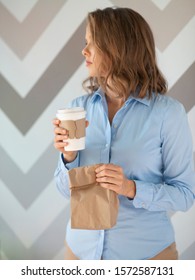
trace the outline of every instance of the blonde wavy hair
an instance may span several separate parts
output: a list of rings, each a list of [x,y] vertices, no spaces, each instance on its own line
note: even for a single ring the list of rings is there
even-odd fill
[[[111,90],[121,96],[128,96],[135,93],[138,88],[138,98],[143,98],[147,95],[150,99],[152,92],[163,94],[165,94],[167,90],[167,84],[165,79],[159,69],[156,62],[155,45],[153,35],[149,25],[141,15],[132,9],[126,8],[113,8],[109,7],[102,10],[98,9],[88,14],[87,21],[93,41],[98,53],[102,56],[101,68],[107,73],[106,77],[96,76],[98,77],[89,77],[83,82],[83,86],[90,94],[100,87],[106,92],[106,88],[108,85],[108,80],[111,80]]]

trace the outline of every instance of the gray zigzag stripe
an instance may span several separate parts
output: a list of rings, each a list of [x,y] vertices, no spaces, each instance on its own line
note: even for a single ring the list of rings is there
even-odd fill
[[[184,106],[187,112],[195,105],[195,97],[194,90],[195,84],[194,80],[195,78],[195,63],[193,63],[183,75],[174,85],[168,93],[168,95],[176,99],[181,102]]]
[[[184,260],[195,260],[195,240],[181,255],[180,257],[179,255],[179,259]],[[195,233],[194,231],[194,235],[195,237]]]
[[[28,94],[26,98],[21,98],[8,82],[0,75],[0,98],[1,100],[0,105],[2,109],[23,134],[26,134],[31,127],[40,115],[71,77],[84,60],[81,54],[81,51],[84,45],[84,40],[85,28],[86,24],[84,20],[68,42],[60,52],[52,63],[36,84],[31,90]]]
[[[185,0],[187,1],[179,0],[172,0],[168,5],[163,11],[159,10],[151,1],[136,0],[110,0],[115,5],[121,7],[128,7],[134,9],[143,15],[146,20],[147,20],[151,27],[154,32],[156,44],[161,51],[165,50],[165,49],[181,30],[190,20],[194,16],[195,10],[195,4],[194,0]],[[177,15],[173,18],[173,15]],[[185,13],[183,12],[185,9]]]
[[[39,2],[33,7],[31,11],[23,22],[19,23],[16,18],[12,16],[8,10],[0,2],[0,33],[2,37],[5,41],[12,49],[18,56],[19,58],[23,59],[28,52],[44,31],[62,7],[67,0],[59,0],[55,1],[39,0]],[[40,15],[44,14],[44,16]]]
[[[50,225],[41,235],[33,245],[28,249],[24,246],[13,231],[0,216],[0,238],[1,246],[2,250],[10,260],[29,259],[41,259],[46,260],[53,259],[60,249],[62,249],[64,245],[65,233],[66,225],[68,221],[69,217],[69,205],[64,208],[64,209]],[[52,204],[54,205],[57,201],[53,201]]]
[[[22,205],[24,207],[27,209],[36,199],[40,194],[53,179],[54,172],[57,165],[58,156],[58,152],[54,149],[53,145],[50,145],[47,150],[43,153],[39,159],[30,170],[27,174],[24,174],[17,166],[2,148],[0,146],[0,159],[1,165],[0,172],[0,176],[2,180]]]

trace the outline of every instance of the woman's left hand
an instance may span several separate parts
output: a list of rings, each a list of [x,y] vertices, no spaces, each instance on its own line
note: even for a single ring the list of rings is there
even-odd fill
[[[134,181],[130,180],[127,179],[124,174],[123,169],[119,166],[112,164],[104,164],[100,166],[95,170],[96,174],[96,180],[100,185],[102,187],[107,188],[114,191],[118,194],[123,195],[130,198],[134,198],[136,191],[136,186]]]

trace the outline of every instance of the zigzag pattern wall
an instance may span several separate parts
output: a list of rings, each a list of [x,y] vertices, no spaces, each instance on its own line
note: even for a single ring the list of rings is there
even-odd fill
[[[159,64],[169,83],[169,95],[177,99],[183,103],[186,109],[192,133],[195,153],[195,96],[194,92],[195,64],[195,39],[194,35],[195,25],[195,0],[110,0],[94,1],[58,0],[53,1],[41,0],[0,0],[0,72],[0,216],[0,258],[5,259],[63,259],[64,247],[65,228],[69,215],[69,202],[62,197],[56,189],[53,178],[53,174],[57,163],[58,154],[53,147],[53,128],[51,122],[55,115],[57,108],[66,106],[67,102],[84,93],[81,87],[81,82],[87,75],[81,52],[84,45],[85,23],[85,17],[88,11],[113,5],[130,7],[138,11],[145,17],[152,27],[155,37]],[[195,259],[195,205],[186,213],[172,213],[171,218],[175,227],[177,244],[181,259]]]

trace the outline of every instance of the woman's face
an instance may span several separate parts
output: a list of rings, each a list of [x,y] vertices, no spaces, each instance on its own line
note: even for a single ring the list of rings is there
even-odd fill
[[[93,41],[89,27],[87,25],[86,32],[86,37],[85,35],[86,41],[86,45],[84,49],[82,51],[83,56],[85,57],[86,63],[86,67],[88,68],[89,72],[89,76],[94,77],[101,75],[101,74],[99,71],[102,58],[100,54],[98,52]]]

